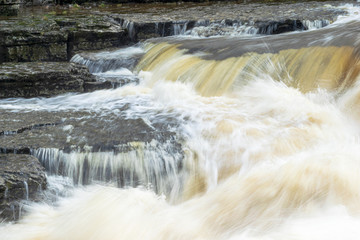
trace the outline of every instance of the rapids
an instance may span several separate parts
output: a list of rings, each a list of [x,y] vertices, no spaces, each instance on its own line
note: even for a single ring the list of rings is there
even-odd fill
[[[183,154],[177,155],[163,144],[151,143],[124,154],[113,152],[62,152],[57,149],[36,149],[32,152],[47,166],[49,177],[49,189],[44,192],[49,201],[27,204],[28,213],[17,223],[3,223],[0,228],[0,240],[64,240],[177,239],[360,239],[360,113],[358,109],[360,98],[360,37],[358,15],[352,15],[322,29],[272,36],[221,37],[206,39],[192,39],[179,37],[151,40],[140,46],[111,53],[96,54],[106,60],[123,52],[126,56],[110,66],[100,66],[107,61],[86,59],[75,56],[73,60],[92,66],[93,72],[105,76],[124,75],[140,79],[140,83],[86,94],[69,94],[50,98],[0,100],[0,108],[15,112],[38,111],[92,111],[105,120],[111,114],[124,114],[129,118],[139,117],[149,124],[176,118],[176,123],[168,126],[180,135]],[[101,177],[109,165],[113,172],[110,178],[118,179],[117,171],[125,167],[140,179],[140,186],[133,182],[118,185]],[[74,173],[89,171],[91,181],[86,187],[80,179],[75,183]],[[135,56],[144,54],[132,72],[123,69],[135,64]],[[64,176],[57,176],[59,161],[66,170]],[[127,109],[122,108],[129,102],[133,103]],[[85,159],[89,162],[87,168],[83,168]],[[70,131],[72,126],[67,126],[65,131]],[[131,59],[123,66],[124,59]]]

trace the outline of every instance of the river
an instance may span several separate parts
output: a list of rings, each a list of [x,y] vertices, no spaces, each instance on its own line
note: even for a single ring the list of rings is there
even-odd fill
[[[81,94],[68,94],[51,98],[17,99],[0,100],[0,108],[15,112],[38,111],[75,111],[92,112],[96,118],[107,120],[121,116],[130,119],[140,118],[154,130],[161,123],[167,130],[175,133],[180,149],[170,141],[159,142],[155,139],[146,143],[129,143],[134,150],[123,153],[119,151],[91,151],[75,151],[67,152],[52,148],[34,149],[32,154],[39,158],[47,169],[49,185],[43,202],[26,204],[27,214],[17,223],[3,223],[0,228],[0,240],[71,240],[171,239],[360,239],[360,112],[358,107],[360,99],[360,38],[358,9],[353,9],[353,13],[322,29],[269,36],[249,35],[202,37],[180,36],[151,40],[136,46],[111,52],[97,53],[97,57],[106,59],[95,63],[76,55],[73,60],[87,64],[92,72],[104,78],[120,76],[138,82],[113,89]],[[105,61],[110,56],[120,58],[117,63]],[[71,132],[75,126],[69,125],[62,130]]]

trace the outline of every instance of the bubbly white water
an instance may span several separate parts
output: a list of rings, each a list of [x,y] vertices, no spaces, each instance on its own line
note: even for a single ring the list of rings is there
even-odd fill
[[[96,186],[76,190],[73,196],[60,201],[59,206],[35,205],[30,215],[17,224],[2,227],[0,239],[78,239],[244,239],[339,239],[340,235],[346,239],[353,239],[359,234],[360,188],[360,148],[358,123],[344,111],[342,101],[335,101],[331,94],[320,91],[304,95],[297,90],[271,80],[258,80],[249,84],[232,97],[200,97],[187,86],[179,83],[161,82],[147,92],[156,106],[161,104],[164,109],[176,109],[192,119],[185,127],[190,135],[186,146],[192,153],[187,164],[193,164],[193,178],[189,178],[186,196],[192,199],[175,206],[170,205],[162,198],[142,189],[118,189],[110,187]],[[124,89],[116,93],[126,93]]]
[[[264,75],[223,96],[202,97],[194,90],[192,85],[160,79],[155,83],[146,80],[152,73],[142,72],[143,81],[139,85],[78,95],[72,94],[46,99],[9,99],[0,101],[0,108],[10,111],[29,111],[44,110],[53,111],[86,109],[101,113],[115,112],[129,101],[133,103],[126,111],[127,117],[139,117],[149,120],[167,115],[177,118],[185,139],[183,145],[185,156],[184,163],[188,172],[183,191],[177,204],[172,204],[162,195],[157,195],[145,187],[120,189],[100,183],[85,187],[81,186],[73,187],[66,179],[65,184],[52,184],[50,190],[62,192],[62,199],[55,204],[33,204],[30,208],[30,213],[17,224],[3,224],[0,229],[0,239],[13,240],[103,240],[136,239],[317,239],[359,239],[360,233],[360,112],[358,108],[360,85],[358,81],[340,95],[321,89],[306,93]],[[65,130],[70,131],[72,126],[65,126]],[[58,178],[57,183],[65,180]]]

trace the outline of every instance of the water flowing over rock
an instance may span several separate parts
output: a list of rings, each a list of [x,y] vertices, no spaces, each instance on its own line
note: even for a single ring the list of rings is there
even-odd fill
[[[143,49],[140,47],[133,47],[131,48],[119,49],[115,49],[112,51],[101,51],[96,53],[92,52],[87,52],[78,54],[73,57],[70,61],[85,65],[86,65],[91,73],[98,73],[121,69],[122,68],[126,68],[132,71],[140,58],[144,53]]]
[[[294,38],[297,34],[291,34],[272,36],[232,38],[226,38],[221,41],[217,39],[178,39],[168,38],[149,40],[148,52],[138,65],[138,70],[153,72],[150,79],[166,79],[183,82],[191,81],[195,88],[200,93],[206,96],[220,95],[237,90],[251,81],[268,74],[274,79],[285,83],[289,86],[295,87],[304,92],[312,91],[318,87],[330,90],[340,91],[354,83],[360,70],[359,44],[355,39],[360,38],[357,21],[347,23],[347,32],[339,28],[333,27],[302,33],[299,39]],[[218,69],[220,74],[227,73],[225,76],[221,76],[222,81],[217,80],[221,77],[216,74],[212,74],[212,69]],[[208,70],[209,74],[198,74],[199,66]],[[162,64],[167,64],[167,69],[162,68]],[[325,35],[329,38],[320,38]],[[175,69],[182,69],[185,71],[179,71]],[[317,58],[312,57],[316,53]],[[308,64],[299,64],[304,62]]]
[[[344,10],[330,6],[331,3],[336,7],[339,3],[330,1],[326,8],[323,3],[310,2],[312,3],[303,3],[269,4],[265,6],[267,11],[263,11],[264,5],[260,3],[241,4],[237,3],[212,4],[206,3],[200,4],[180,4],[171,6],[165,5],[153,5],[145,6],[143,10],[141,6],[136,11],[142,14],[132,14],[122,13],[109,15],[115,20],[128,30],[130,38],[134,41],[144,40],[149,38],[170,36],[175,35],[188,35],[206,37],[212,36],[227,35],[237,36],[247,34],[277,34],[286,32],[313,29],[323,27],[336,20],[337,16],[347,14]]]
[[[328,2],[334,6],[313,2],[311,3],[275,4],[268,5],[266,13],[262,13],[263,5],[254,3],[246,5],[234,3],[218,4],[204,4],[200,7],[190,3],[176,5],[156,4],[141,5],[137,7],[125,5],[111,9],[99,9],[99,12],[90,13],[86,8],[79,9],[75,8],[70,9],[71,14],[52,11],[42,17],[31,15],[21,18],[5,20],[0,20],[0,62],[19,61],[67,61],[77,53],[83,51],[125,46],[145,39],[175,35],[211,36],[218,35],[271,34],[277,34],[285,32],[311,29],[323,27],[336,20],[337,16],[346,14],[345,10],[336,7],[339,2]]]
[[[269,12],[253,7],[265,5],[255,4],[222,3],[196,5],[192,3],[142,5],[134,15],[128,15],[128,5],[102,8],[89,26],[98,29],[97,25],[124,28],[129,42],[152,38],[138,45],[127,48],[113,48],[95,52],[79,52],[71,58],[71,63],[80,73],[87,68],[86,74],[97,81],[84,82],[84,91],[98,84],[121,85],[116,88],[89,92],[79,92],[47,97],[0,99],[0,165],[2,156],[27,156],[40,162],[47,174],[47,190],[39,192],[40,203],[30,197],[31,187],[28,180],[24,180],[21,188],[22,199],[30,201],[29,212],[16,223],[0,223],[0,239],[39,240],[75,239],[80,240],[149,239],[153,240],[224,239],[357,239],[360,234],[360,160],[360,109],[360,83],[359,8],[348,5],[342,8],[310,2],[287,4],[267,4]],[[60,21],[56,15],[60,29],[68,27],[68,35],[76,25],[69,19]],[[84,49],[101,47],[91,43],[80,33],[79,38],[84,39]],[[0,169],[0,196],[11,198],[5,188],[1,188],[1,173]],[[332,17],[347,11],[352,13],[333,22]],[[23,71],[25,64],[13,63]],[[199,11],[199,20],[190,14]],[[181,36],[154,38],[168,34]],[[96,22],[98,16],[107,21]],[[237,17],[237,8],[243,8]],[[14,197],[21,193],[13,192]]]
[[[174,131],[178,124],[177,120],[170,117],[163,120],[159,119],[148,119],[152,114],[148,116],[127,116],[133,104],[131,100],[121,96],[121,89],[117,89],[119,96],[109,101],[107,106],[105,99],[95,99],[99,97],[99,92],[90,93],[81,101],[82,96],[61,96],[54,102],[50,99],[40,99],[38,103],[31,100],[24,100],[24,106],[42,105],[49,111],[12,111],[8,112],[0,110],[2,117],[0,124],[1,128],[0,133],[0,152],[7,153],[23,153],[32,154],[40,160],[50,174],[69,176],[75,184],[90,184],[97,181],[110,182],[122,187],[129,186],[149,185],[154,191],[165,194],[172,198],[176,199],[184,184],[182,180],[184,170],[183,163],[184,154],[181,145],[181,136]],[[57,103],[62,105],[63,101],[68,101],[68,108],[62,109],[57,107]],[[82,110],[82,106],[77,104],[85,100],[91,104]],[[90,113],[86,108],[94,106]],[[47,106],[43,104],[47,101]]]
[[[8,220],[14,220],[18,219],[21,213],[21,200],[35,200],[39,190],[45,189],[47,184],[45,174],[45,170],[41,165],[37,158],[29,155],[13,154],[0,154],[0,218]]]

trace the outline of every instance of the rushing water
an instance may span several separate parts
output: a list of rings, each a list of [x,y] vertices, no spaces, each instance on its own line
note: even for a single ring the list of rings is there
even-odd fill
[[[343,20],[323,30],[315,30],[310,33],[293,33],[278,37],[266,37],[243,39],[216,38],[208,40],[186,40],[177,38],[145,44],[145,53],[131,74],[124,67],[134,66],[134,56],[143,53],[142,48],[132,48],[111,53],[104,53],[103,60],[90,61],[75,56],[74,61],[82,61],[105,76],[124,75],[140,78],[140,83],[86,94],[70,94],[47,99],[9,99],[0,101],[0,108],[15,112],[38,111],[64,111],[91,110],[105,120],[112,114],[142,119],[151,126],[174,118],[177,124],[169,124],[169,128],[181,135],[182,154],[154,141],[148,144],[128,143],[135,148],[124,153],[108,152],[74,151],[67,153],[54,149],[34,149],[33,154],[39,158],[49,171],[49,188],[45,193],[49,202],[28,205],[29,214],[16,224],[4,224],[0,231],[0,240],[56,240],[175,239],[360,239],[360,113],[358,109],[360,92],[358,22]],[[124,169],[140,181],[114,185],[108,178],[120,179],[118,173]],[[75,176],[81,171],[88,171],[87,186],[82,186],[82,180]],[[120,53],[126,54],[118,61],[105,61]],[[61,164],[64,177],[57,176]],[[72,131],[73,126],[65,126],[63,131]],[[232,49],[228,52],[219,42]],[[122,109],[129,102],[133,103],[128,108]],[[266,46],[259,50],[260,43]]]

